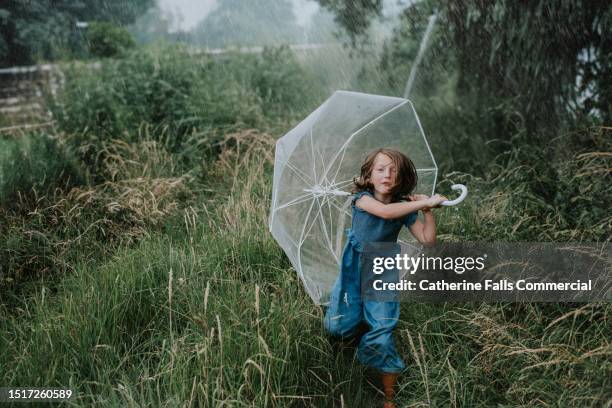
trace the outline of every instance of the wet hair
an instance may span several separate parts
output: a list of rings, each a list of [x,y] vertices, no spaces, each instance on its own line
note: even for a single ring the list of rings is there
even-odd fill
[[[362,191],[373,191],[373,186],[370,181],[371,175],[376,157],[380,154],[383,154],[391,159],[396,168],[396,180],[395,184],[391,190],[393,201],[399,200],[412,193],[416,187],[418,179],[416,170],[412,161],[405,155],[399,151],[392,149],[382,148],[374,151],[369,154],[361,168],[360,176],[353,179],[354,185],[352,189],[352,193],[356,193]]]

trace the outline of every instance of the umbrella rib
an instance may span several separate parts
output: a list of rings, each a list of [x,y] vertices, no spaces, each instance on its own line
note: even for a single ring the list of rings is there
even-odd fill
[[[315,215],[312,222],[309,227],[307,232],[301,237],[300,242],[300,247],[301,249],[301,245],[305,242],[305,236],[307,236],[310,232],[314,226],[316,222],[318,215]],[[316,201],[318,200],[314,200],[313,203]]]
[[[313,194],[312,193],[308,193],[303,195],[299,196],[292,200],[277,207],[275,207],[273,211],[276,212],[281,209],[294,205],[296,205],[309,200],[310,199],[314,198]]]
[[[310,131],[310,137],[311,153],[312,157],[313,173],[314,178],[315,182],[317,181],[316,168],[316,158],[314,152],[313,133],[313,129],[311,126]]]
[[[342,244],[342,239],[345,223],[346,217],[341,216],[343,214],[351,218],[351,214],[347,210],[349,204],[350,206],[351,199],[346,199],[342,207],[339,207],[335,201],[330,201],[332,206],[333,206],[340,212],[339,223],[336,234],[336,245],[338,253],[340,252]]]
[[[323,156],[320,150],[318,148],[317,150],[318,154],[323,168],[325,168],[324,162],[325,163]],[[325,181],[327,181],[327,175],[325,172],[324,177]],[[320,184],[323,184],[323,181],[321,181]]]
[[[344,220],[343,214],[344,214],[350,217],[352,215],[345,210],[345,209],[338,206],[336,204],[332,199],[332,197],[329,197],[326,202],[329,214],[330,219],[332,223],[330,229],[330,234],[334,235],[333,234],[333,224],[332,205],[337,211],[341,212],[338,218],[338,223],[336,235],[337,238],[339,233],[341,233],[340,228],[341,221]],[[336,248],[333,247],[333,244],[330,244],[333,255],[338,264],[340,262],[336,250],[340,248],[342,242],[336,239]]]
[[[351,215],[347,210],[337,206],[336,204],[332,202],[332,206],[334,206],[338,211],[342,212],[348,216],[350,217]]]
[[[312,180],[307,180],[303,177],[310,179],[310,175],[309,177],[308,175],[292,165],[287,161],[285,164],[291,170],[306,184],[310,185],[314,184]]]
[[[328,234],[327,227],[323,213],[323,205],[325,204],[325,200],[329,200],[328,196],[324,196],[323,199],[324,202],[322,203],[317,200],[319,215],[321,219],[321,223],[322,223],[325,240],[327,241],[328,247],[328,248],[336,260],[337,263],[338,261],[332,247],[331,240]]]
[[[346,149],[346,148],[342,150],[342,155],[340,159],[340,163],[338,165],[335,173],[333,177],[334,180],[337,176],[342,165],[344,157],[345,157]],[[330,166],[331,167],[333,164],[330,165]]]
[[[302,245],[305,241],[305,237],[310,233],[316,222],[317,216],[316,214],[307,232],[305,231],[307,223],[305,221],[299,241],[298,250],[298,262],[300,269],[300,274],[304,280],[304,276],[302,270],[301,257],[302,249]],[[307,216],[304,218],[308,219],[312,210],[314,203],[318,200],[313,200],[310,207]]]
[[[327,200],[325,201],[325,205],[326,205],[329,218],[329,235],[333,236],[334,226],[334,221],[331,209],[331,204],[330,206],[331,198],[327,196]],[[330,249],[336,260],[338,263],[338,259],[337,257],[332,243],[331,242],[331,237],[330,237],[329,242],[330,240]]]
[[[323,176],[326,176],[328,171],[329,171],[337,159],[341,152],[347,148],[350,142],[357,134],[377,121],[381,118],[385,116],[404,105],[410,101],[404,100],[403,102],[383,113],[378,116],[351,134],[331,160],[329,166],[326,170]]]
[[[330,235],[333,235],[333,228],[334,226],[333,217],[330,204],[332,199],[330,198],[332,197],[326,197],[326,199],[325,203],[327,207],[330,223],[330,227],[329,229]],[[334,252],[333,250],[333,246],[332,248],[332,252]]]
[[[305,280],[303,273],[301,259],[301,253],[302,253],[301,249],[303,241],[303,239],[307,223],[305,222],[302,229],[301,234],[298,240],[298,244],[296,245],[297,249],[297,256],[298,258],[297,263],[298,269],[299,267],[298,273],[300,277],[304,283],[306,287],[308,287]],[[308,210],[307,214],[305,218],[307,220],[310,215],[311,212],[314,205],[315,200],[313,200]]]
[[[353,183],[354,182],[351,178],[351,180],[345,180],[335,183],[332,184],[328,187],[331,189],[339,189],[347,186]]]
[[[299,239],[298,240],[298,255],[301,259],[301,247],[303,243],[303,239],[307,223],[305,220]],[[316,200],[313,200],[310,206],[306,215],[305,219],[306,221],[309,217],[313,207]],[[301,267],[301,262],[300,264],[300,269]]]
[[[320,179],[320,184],[324,186],[326,187],[327,189],[330,184],[325,174],[321,180]],[[323,163],[323,159],[321,157],[321,159]]]
[[[436,173],[434,177],[433,187],[432,190],[432,194],[433,194],[437,180],[437,170],[438,170],[436,161],[431,150],[428,142],[419,119],[418,115],[416,115],[416,112],[412,103],[410,100],[406,100],[410,105],[411,108],[413,112],[422,135],[423,139],[428,150],[434,166],[435,168]]]
[[[328,211],[330,219],[330,225],[328,241],[329,241],[329,248],[333,255],[337,263],[339,263],[339,259],[336,253],[334,246],[332,242],[333,230],[333,222],[334,218],[333,217],[331,205],[333,205],[333,200],[332,202],[333,197],[327,197],[327,199],[325,203],[327,206]]]

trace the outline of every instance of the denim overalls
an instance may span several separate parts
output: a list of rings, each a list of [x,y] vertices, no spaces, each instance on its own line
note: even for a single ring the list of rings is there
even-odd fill
[[[386,220],[371,214],[355,206],[355,201],[364,195],[374,196],[370,191],[361,191],[354,196],[352,202],[352,227],[348,232],[348,240],[344,249],[340,274],[332,290],[330,301],[324,320],[325,327],[331,335],[346,338],[355,335],[360,322],[365,321],[369,327],[369,331],[363,335],[358,347],[357,356],[361,363],[387,373],[399,373],[405,368],[405,364],[397,352],[393,340],[392,333],[398,321],[400,306],[398,302],[362,301],[360,283],[360,253],[365,242],[395,242],[403,225],[409,227],[416,221],[417,213],[412,213],[402,219]]]

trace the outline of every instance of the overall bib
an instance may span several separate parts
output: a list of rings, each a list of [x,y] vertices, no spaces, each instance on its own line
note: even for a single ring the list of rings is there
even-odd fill
[[[357,357],[361,363],[387,373],[399,373],[406,367],[396,349],[392,335],[399,318],[400,302],[362,301],[361,294],[360,258],[364,243],[373,242],[386,242],[395,243],[402,226],[410,227],[416,220],[418,213],[412,213],[402,219],[386,220],[371,214],[355,206],[355,201],[365,195],[373,197],[373,193],[363,191],[354,195],[352,203],[352,227],[348,231],[348,239],[343,252],[340,274],[332,290],[330,301],[324,320],[325,329],[333,336],[349,338],[357,334],[359,324],[364,320],[370,329],[363,335],[358,346]]]

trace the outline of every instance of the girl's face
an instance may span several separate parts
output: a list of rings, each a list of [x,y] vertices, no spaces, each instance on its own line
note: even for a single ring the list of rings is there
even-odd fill
[[[397,169],[391,158],[380,152],[376,157],[373,164],[370,179],[370,181],[374,188],[375,192],[383,196],[389,196],[396,182],[397,176]]]

